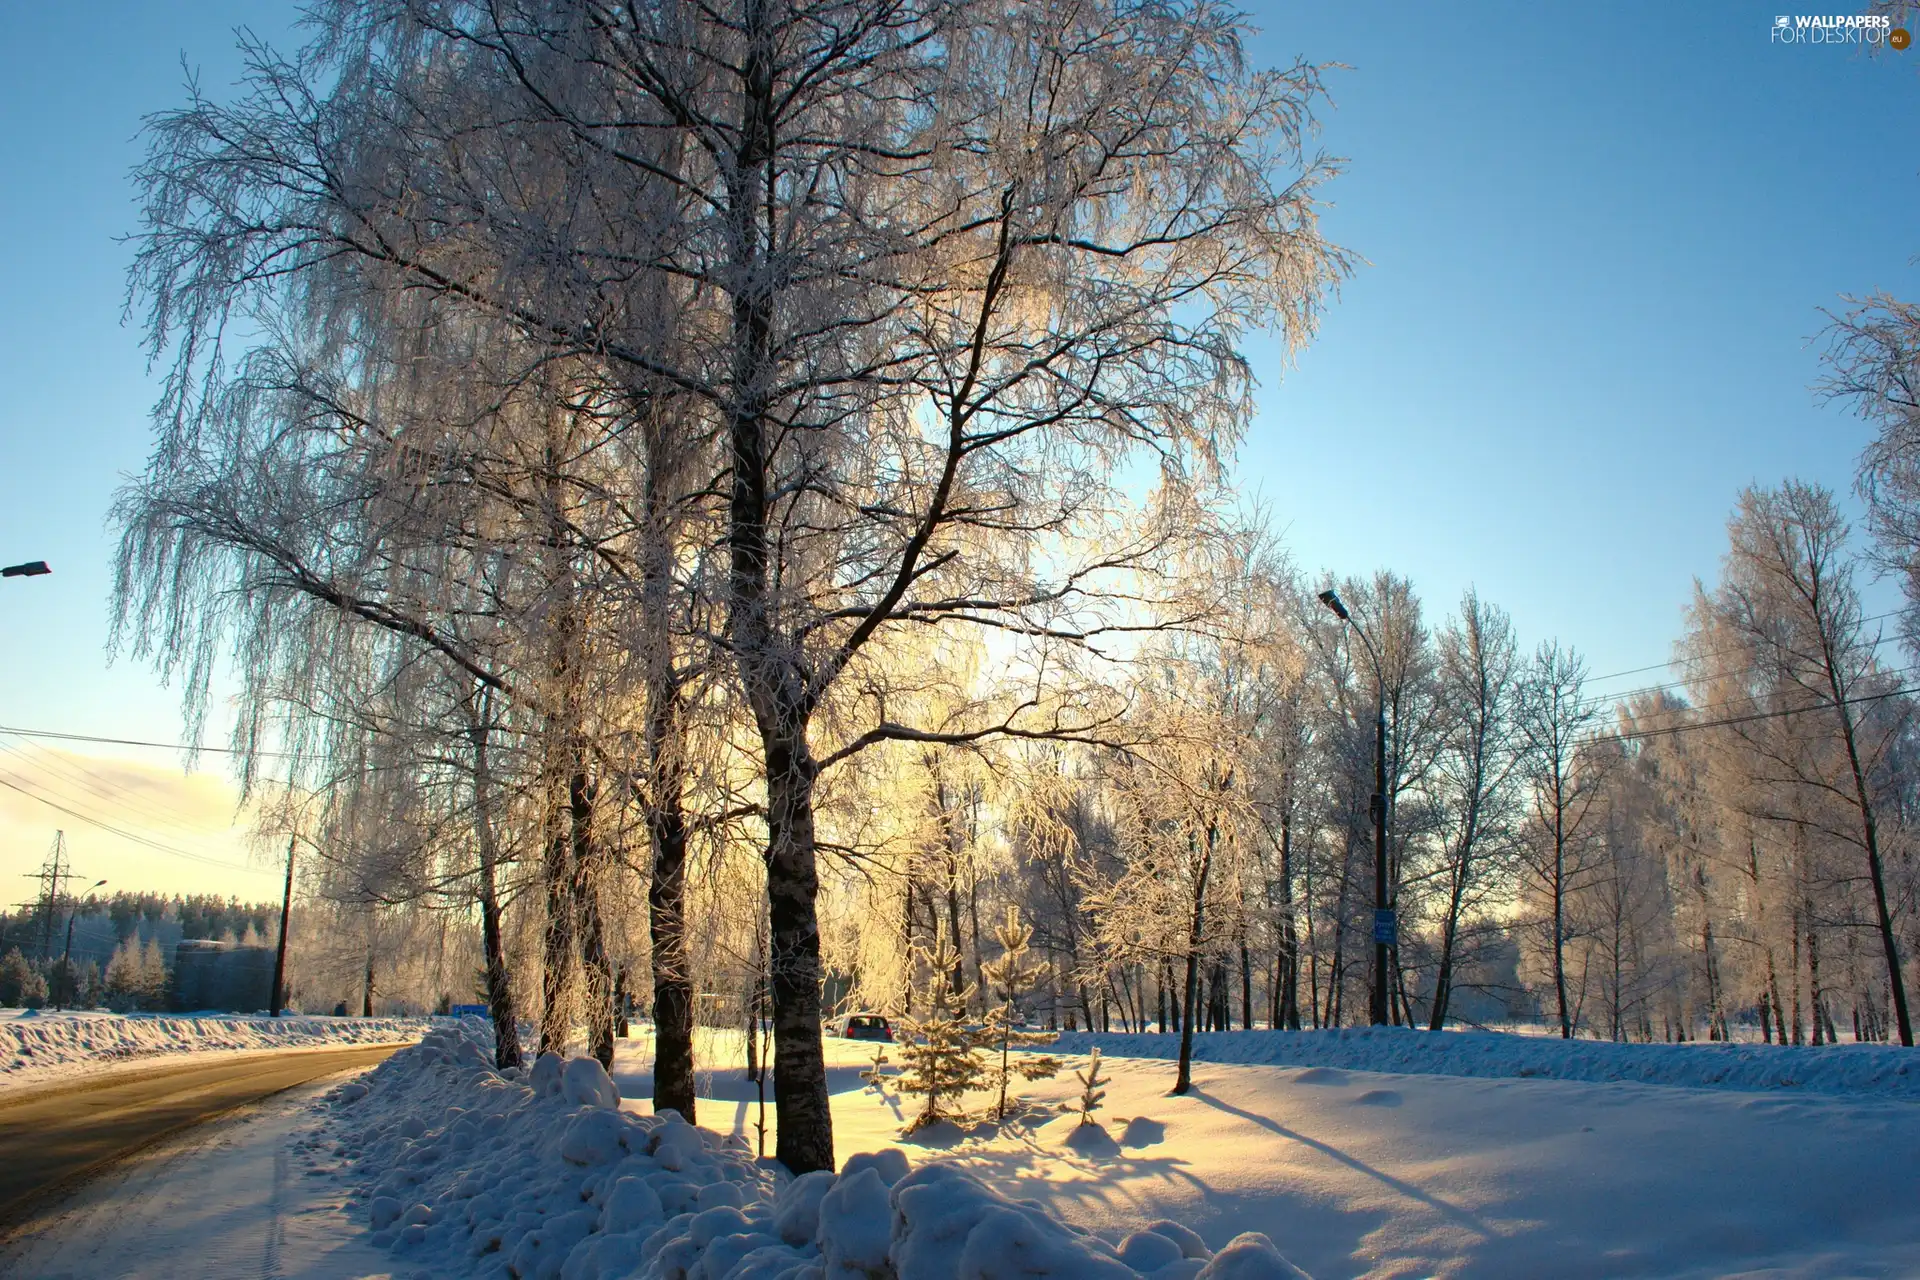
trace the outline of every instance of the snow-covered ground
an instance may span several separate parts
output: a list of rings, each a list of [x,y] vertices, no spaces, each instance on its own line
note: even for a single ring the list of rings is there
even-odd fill
[[[136,1058],[150,1059],[173,1054],[313,1048],[409,1041],[421,1037],[432,1024],[425,1018],[360,1019],[320,1017],[285,1017],[278,1019],[220,1014],[176,1015],[126,1015],[92,1012],[45,1013],[10,1011],[0,1014],[0,1087],[65,1079]]]
[[[1249,1065],[1322,1067],[1502,1079],[1529,1078],[1593,1082],[1622,1082],[1750,1091],[1786,1090],[1832,1095],[1859,1095],[1920,1101],[1920,1055],[1898,1046],[1869,1044],[1810,1047],[1745,1043],[1630,1044],[1495,1032],[1448,1031],[1438,1034],[1404,1028],[1362,1027],[1322,1031],[1198,1033],[1194,1038],[1195,1061]],[[1084,1053],[1097,1045],[1107,1057],[1177,1058],[1179,1037],[1171,1034],[1096,1034],[1064,1033],[1057,1042],[1059,1052]]]
[[[621,1110],[596,1065],[551,1063],[525,1082],[500,1078],[479,1047],[443,1029],[327,1098],[312,1129],[282,1146],[302,1173],[304,1254],[288,1234],[271,1274],[326,1276],[349,1244],[388,1251],[382,1272],[396,1276],[662,1277],[666,1280],[1010,1280],[1014,1277],[1290,1277],[1281,1254],[1313,1277],[1913,1276],[1920,1273],[1920,1109],[1903,1080],[1901,1050],[1839,1049],[1892,1061],[1893,1068],[1759,1072],[1736,1080],[1715,1068],[1717,1045],[1639,1047],[1633,1070],[1710,1087],[1621,1082],[1622,1060],[1586,1056],[1592,1045],[1454,1043],[1419,1033],[1295,1036],[1245,1054],[1323,1055],[1313,1066],[1202,1062],[1189,1095],[1168,1097],[1174,1069],[1166,1059],[1105,1057],[1108,1099],[1093,1133],[1060,1109],[1079,1089],[1071,1077],[1028,1087],[1032,1108],[1013,1122],[897,1139],[914,1103],[861,1082],[873,1045],[828,1041],[837,1151],[862,1155],[839,1176],[793,1180],[755,1156],[756,1092],[736,1066],[701,1072],[700,1132],[649,1114],[650,1045],[623,1041],[614,1074]],[[739,1036],[703,1032],[697,1046],[709,1065],[738,1060]],[[1479,1075],[1441,1074],[1452,1053],[1479,1065]],[[1399,1071],[1324,1064],[1334,1054]]]
[[[1316,1277],[1912,1276],[1920,1271],[1920,1106],[1901,1067],[1920,1061],[1913,1051],[1872,1046],[1747,1052],[1710,1045],[1637,1046],[1623,1058],[1609,1046],[1514,1037],[1392,1032],[1246,1037],[1248,1054],[1285,1052],[1348,1066],[1199,1065],[1191,1094],[1170,1098],[1174,1064],[1157,1058],[1102,1058],[1109,1084],[1101,1140],[1071,1144],[1077,1120],[1056,1111],[1002,1131],[982,1130],[941,1148],[901,1144],[915,1162],[939,1159],[1112,1240],[1156,1217],[1185,1223],[1216,1247],[1245,1230],[1264,1231],[1293,1262]],[[860,1085],[855,1068],[872,1047],[833,1041],[836,1148],[863,1152],[891,1142],[912,1107]],[[702,1124],[752,1136],[752,1091],[736,1074],[716,1076],[706,1091],[724,1100],[699,1110]],[[641,1048],[615,1074],[624,1093],[644,1098],[650,1088]],[[1028,1088],[1032,1100],[1056,1108],[1079,1089],[1068,1076]],[[1640,1071],[1709,1088],[1619,1082],[1629,1061]],[[1728,1063],[1760,1063],[1750,1069],[1746,1088],[1729,1083]],[[1832,1066],[1854,1055],[1874,1066]]]

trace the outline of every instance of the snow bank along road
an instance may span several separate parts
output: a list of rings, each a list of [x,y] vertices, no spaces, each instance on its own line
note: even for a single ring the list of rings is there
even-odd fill
[[[400,1046],[388,1045],[266,1054],[225,1056],[211,1062],[195,1061],[91,1077],[67,1086],[21,1087],[0,1091],[0,1235],[28,1224],[60,1192],[114,1161],[176,1132],[255,1101],[315,1079],[377,1064]]]
[[[310,1047],[411,1042],[427,1032],[435,1024],[428,1018],[390,1018],[376,1019],[216,1014],[154,1015],[79,1012],[49,1013],[31,1010],[19,1013],[0,1011],[0,1091],[28,1083],[59,1082],[71,1084],[77,1072],[107,1069],[126,1059],[231,1051],[266,1051]]]

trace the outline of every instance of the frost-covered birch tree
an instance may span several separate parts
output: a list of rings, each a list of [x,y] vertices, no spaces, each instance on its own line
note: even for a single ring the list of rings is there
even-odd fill
[[[1238,15],[1209,4],[993,7],[855,0],[819,5],[395,4],[341,2],[322,11],[318,40],[293,62],[256,49],[250,92],[230,108],[202,100],[160,123],[149,173],[152,215],[137,282],[154,303],[153,338],[176,353],[163,437],[220,376],[227,319],[334,302],[309,282],[330,276],[370,290],[362,313],[403,352],[413,331],[382,329],[385,299],[429,300],[435,313],[483,319],[549,358],[591,363],[598,383],[675,400],[677,429],[715,442],[720,460],[701,492],[724,511],[723,644],[755,728],[762,781],[781,1158],[799,1172],[832,1165],[819,1029],[818,840],[814,793],[822,771],[877,743],[1076,733],[1084,724],[1052,697],[1016,703],[999,719],[945,732],[898,722],[857,690],[899,627],[991,627],[1030,646],[1097,646],[1161,588],[1141,575],[1189,531],[1184,490],[1230,448],[1245,417],[1249,380],[1238,337],[1267,324],[1300,342],[1344,263],[1316,231],[1315,187],[1331,170],[1306,147],[1318,76],[1310,66],[1260,74],[1244,64]],[[1164,483],[1142,513],[1118,484],[1134,458],[1152,460]],[[816,713],[833,701],[839,733],[815,743]],[[568,809],[579,813],[578,770],[568,773]]]

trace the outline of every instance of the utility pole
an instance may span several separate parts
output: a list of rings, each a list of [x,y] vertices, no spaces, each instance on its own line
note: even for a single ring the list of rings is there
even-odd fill
[[[279,926],[278,942],[272,983],[271,1006],[271,1016],[277,1018],[281,1015],[285,1001],[285,969],[291,900],[294,877],[295,853],[298,836],[290,836],[287,857],[282,915]]]
[[[1374,1025],[1386,1025],[1393,1020],[1389,981],[1390,953],[1397,945],[1397,917],[1389,901],[1387,833],[1388,801],[1386,774],[1386,720],[1383,678],[1378,678],[1376,687],[1377,707],[1374,793],[1371,799],[1375,841],[1375,915],[1374,926],[1375,956],[1372,1019]],[[1380,669],[1376,656],[1376,675]]]
[[[1389,902],[1387,836],[1388,800],[1386,776],[1386,718],[1383,669],[1373,642],[1332,588],[1318,593],[1319,600],[1359,636],[1372,661],[1376,682],[1376,728],[1374,790],[1368,806],[1374,829],[1375,859],[1374,964],[1369,1016],[1373,1025],[1387,1025],[1390,1020],[1389,971],[1390,951],[1397,946],[1397,917]]]

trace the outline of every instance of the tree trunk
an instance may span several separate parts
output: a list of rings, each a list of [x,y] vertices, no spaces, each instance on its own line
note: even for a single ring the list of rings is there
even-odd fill
[[[1279,1008],[1274,1020],[1275,1029],[1301,1030],[1301,1020],[1298,1005],[1299,983],[1299,944],[1293,887],[1292,854],[1292,783],[1290,774],[1285,784],[1281,830],[1280,881],[1282,911],[1280,923],[1280,967],[1277,975]]]
[[[1863,768],[1859,758],[1852,716],[1840,692],[1833,657],[1829,652],[1827,659],[1829,679],[1850,765],[1875,903],[1878,930],[1882,946],[1900,1041],[1903,1046],[1913,1047],[1915,1043],[1897,938],[1891,917],[1878,834],[1877,818]]]
[[[1442,925],[1442,944],[1436,974],[1433,1000],[1428,1026],[1429,1031],[1439,1031],[1444,1028],[1450,1003],[1462,879],[1456,870],[1448,911]]]
[[[612,1068],[615,1012],[614,1005],[615,976],[606,944],[599,899],[599,866],[601,859],[593,830],[595,786],[583,767],[576,763],[568,782],[568,831],[572,848],[573,902],[579,914],[579,935],[584,986],[584,1007],[589,1053],[608,1069]]]
[[[1240,937],[1240,1031],[1252,1031],[1254,1027],[1254,956],[1246,944],[1246,934]]]
[[[1451,869],[1447,909],[1442,924],[1442,944],[1436,973],[1434,997],[1429,1020],[1429,1030],[1438,1031],[1444,1028],[1450,1002],[1459,919],[1463,910],[1466,891],[1470,881],[1472,853],[1477,839],[1479,804],[1477,791],[1479,784],[1476,776],[1474,784],[1476,793],[1470,801]]]
[[[1789,911],[1791,934],[1790,958],[1792,963],[1791,992],[1791,1041],[1795,1046],[1803,1044],[1803,1008],[1802,991],[1803,919],[1801,909],[1797,905]]]
[[[1336,902],[1333,924],[1333,946],[1328,968],[1327,1026],[1339,1026],[1342,1019],[1345,978],[1345,947],[1350,900],[1354,839],[1354,834],[1350,825],[1347,831],[1339,891]]]
[[[1719,972],[1711,920],[1705,910],[1705,896],[1703,890],[1702,897],[1703,922],[1702,943],[1708,992],[1709,1014],[1709,1040],[1724,1041],[1729,1038],[1727,1025],[1722,1003]]]
[[[575,934],[576,914],[572,898],[574,886],[570,838],[558,802],[550,805],[543,875],[546,897],[546,923],[543,951],[543,1000],[538,1050],[564,1055],[570,1034],[571,1014],[568,1001],[577,954]]]
[[[947,922],[954,954],[953,966],[949,976],[949,992],[956,997],[965,989],[965,951],[961,925],[957,865],[950,846],[947,867],[948,872],[946,890]],[[985,1000],[984,992],[976,990],[976,1000]]]
[[[775,734],[767,745],[769,847],[766,855],[770,926],[771,987],[774,1010],[774,1084],[780,1118],[776,1156],[794,1174],[834,1169],[833,1141],[821,1033],[821,953],[816,907],[818,891],[812,794],[816,767],[801,733]]]
[[[1825,1042],[1825,1029],[1821,1006],[1822,1002],[1818,936],[1812,920],[1812,905],[1810,901],[1802,905],[1807,919],[1806,934],[1808,962],[1810,1022],[1810,1043],[1817,1048]]]
[[[478,709],[468,704],[473,757],[474,826],[479,865],[479,889],[487,1005],[495,1036],[495,1065],[502,1070],[521,1065],[518,1025],[504,943],[497,880],[498,846],[494,820],[494,797],[489,752],[491,693],[482,689]]]
[[[979,916],[979,876],[977,870],[969,880],[968,911],[971,936],[971,946],[976,988],[984,1002],[988,986],[984,973]],[[1104,994],[1102,1000],[1102,1018],[1105,1019]]]
[[[1198,994],[1200,949],[1204,935],[1205,896],[1211,865],[1214,831],[1210,828],[1200,845],[1194,879],[1194,889],[1186,951],[1184,998],[1186,1015],[1183,1019],[1176,1080],[1172,1093],[1182,1095],[1191,1089],[1191,1059],[1195,1002]]]
[[[643,802],[653,860],[647,893],[655,1033],[654,1110],[674,1110],[690,1123],[695,1122],[694,997],[687,950],[685,898],[688,836],[684,802],[687,770],[682,677],[675,661],[672,626],[676,488],[675,477],[681,458],[683,424],[671,415],[648,414],[648,465],[644,488],[646,517],[643,548],[641,642],[645,649],[647,789]]]
[[[655,788],[648,813],[654,862],[649,888],[649,925],[652,957],[655,1034],[654,1110],[675,1110],[690,1123],[695,1122],[694,1000],[687,953],[685,910],[687,831],[680,799],[684,776],[678,759],[656,755]]]
[[[775,1095],[780,1117],[776,1156],[794,1175],[835,1168],[821,1033],[821,979],[813,793],[817,770],[807,740],[812,698],[794,646],[777,630],[768,527],[770,464],[769,417],[777,384],[770,229],[762,223],[766,175],[776,152],[772,6],[749,3],[741,33],[740,121],[728,160],[723,218],[733,260],[728,416],[729,471],[728,556],[729,631],[744,690],[759,732],[766,778],[768,843],[765,854],[770,932],[770,985],[773,1005]]]

